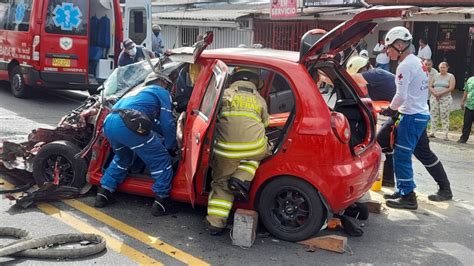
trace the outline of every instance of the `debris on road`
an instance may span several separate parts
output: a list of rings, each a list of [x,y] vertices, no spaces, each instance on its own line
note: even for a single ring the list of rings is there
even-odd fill
[[[317,249],[322,249],[336,252],[340,253],[344,253],[346,249],[347,241],[347,237],[335,235],[329,235],[325,236],[317,237],[314,238],[298,242],[299,244],[304,245],[305,245],[308,251],[314,251]]]

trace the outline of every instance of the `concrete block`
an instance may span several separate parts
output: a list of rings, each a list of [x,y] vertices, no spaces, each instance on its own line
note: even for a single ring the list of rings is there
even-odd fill
[[[254,242],[256,237],[256,233],[258,222],[258,213],[252,210],[237,209],[234,215],[234,222],[232,232],[232,244],[238,246],[247,248],[251,247]]]
[[[372,213],[377,213],[377,214],[381,213],[382,203],[379,201],[373,200],[370,200],[362,202],[364,204],[368,207],[368,211]]]
[[[323,249],[340,253],[344,253],[345,252],[345,248],[347,244],[347,238],[343,236],[333,235],[329,235],[325,236],[317,237],[299,242],[298,243],[306,246],[310,251],[314,251],[317,249]]]

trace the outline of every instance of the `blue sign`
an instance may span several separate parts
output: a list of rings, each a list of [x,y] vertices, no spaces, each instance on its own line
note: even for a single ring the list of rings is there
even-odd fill
[[[53,20],[56,26],[61,28],[61,30],[66,31],[71,31],[75,28],[78,28],[82,21],[82,14],[79,8],[71,3],[62,3],[62,5],[57,5],[53,11],[54,16]]]
[[[15,12],[15,24],[20,24],[23,20],[25,16],[25,13],[26,9],[24,1],[19,1],[21,2],[17,4]]]

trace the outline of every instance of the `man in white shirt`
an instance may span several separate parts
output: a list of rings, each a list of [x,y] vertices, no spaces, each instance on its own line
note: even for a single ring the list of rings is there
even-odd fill
[[[396,134],[394,157],[394,167],[398,191],[391,195],[383,196],[388,199],[386,203],[388,207],[415,210],[418,206],[416,196],[414,190],[416,186],[414,180],[412,157],[414,150],[427,126],[430,116],[427,102],[428,96],[428,86],[429,74],[420,59],[410,52],[409,47],[412,40],[412,34],[404,27],[398,26],[391,29],[386,35],[385,42],[390,59],[400,61],[395,74],[396,84],[396,93],[388,108],[382,111],[381,114],[387,116],[396,117],[398,112]]]
[[[419,43],[418,57],[424,60],[427,59],[431,59],[432,53],[432,52],[428,44],[427,45],[427,40],[424,38],[420,38]]]
[[[383,40],[380,40],[374,48],[373,50],[373,54],[376,55],[376,67],[379,68],[383,69],[387,71],[390,71],[389,62],[390,64],[390,59],[387,55],[386,52],[386,48]]]

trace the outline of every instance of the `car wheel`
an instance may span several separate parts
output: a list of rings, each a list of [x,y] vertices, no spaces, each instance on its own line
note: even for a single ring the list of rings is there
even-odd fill
[[[55,177],[59,176],[59,185],[64,185],[81,188],[86,184],[86,177],[88,166],[86,159],[82,158],[75,158],[75,155],[81,151],[80,148],[71,142],[67,141],[54,141],[43,146],[34,158],[33,167],[33,176],[37,185],[41,187],[46,182],[53,182]]]
[[[294,177],[280,177],[270,181],[263,189],[258,201],[258,207],[259,215],[263,224],[270,233],[279,238],[288,241],[300,241],[309,238],[320,230],[326,217],[326,210],[317,192],[313,186],[302,180]]]
[[[10,74],[10,83],[11,91],[14,96],[18,98],[25,98],[29,96],[29,88],[25,85],[23,74],[22,74],[20,66],[15,66],[12,70]]]

